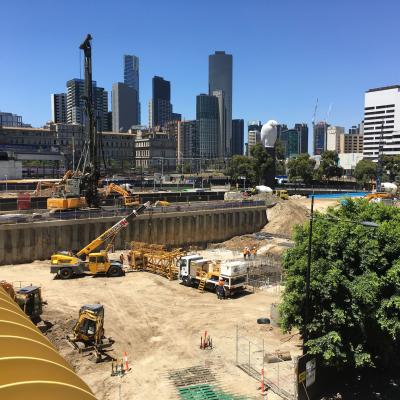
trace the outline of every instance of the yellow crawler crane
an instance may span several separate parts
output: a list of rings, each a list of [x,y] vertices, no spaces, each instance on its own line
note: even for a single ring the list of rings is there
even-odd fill
[[[179,270],[177,266],[177,262],[185,253],[179,248],[168,251],[165,246],[161,245],[147,244],[143,242],[131,242],[131,249],[128,257],[130,266],[133,270],[148,271],[162,276],[170,280],[174,280],[178,278],[178,274]]]

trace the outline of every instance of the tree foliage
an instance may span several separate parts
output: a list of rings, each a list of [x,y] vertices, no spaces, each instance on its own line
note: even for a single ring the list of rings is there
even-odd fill
[[[292,181],[299,179],[302,179],[305,183],[309,183],[312,181],[314,170],[315,160],[311,159],[309,153],[300,154],[300,155],[289,160],[287,166],[289,173],[289,179]]]
[[[251,149],[251,156],[253,157],[253,161],[255,177],[257,184],[261,184],[265,183],[265,177],[267,174],[268,169],[272,168],[274,160],[267,152],[265,148],[262,144],[258,143],[253,147]]]
[[[400,346],[400,209],[377,203],[368,204],[365,200],[348,200],[339,209],[329,210],[336,222],[317,213],[314,222],[312,244],[310,305],[310,315],[308,327],[309,337],[307,344],[309,353],[321,356],[325,365],[339,368],[350,367],[386,366],[398,361]],[[297,228],[294,236],[295,246],[286,252],[283,263],[285,278],[285,290],[281,306],[282,328],[287,332],[297,327],[304,334],[303,319],[305,308],[305,283],[309,224]],[[349,221],[373,221],[379,224],[379,228],[369,228]]]
[[[328,150],[329,151],[324,151],[321,155],[321,159],[320,164],[316,172],[316,176],[318,180],[325,179],[329,180],[334,177],[340,178],[343,174],[343,168],[339,166],[339,157],[337,152]]]
[[[246,177],[246,180],[252,184],[256,184],[256,178],[254,168],[254,160],[249,157],[240,155],[235,155],[229,160],[228,169],[228,173],[233,180],[237,181],[242,176]]]
[[[396,177],[400,176],[400,155],[390,156],[387,155],[383,157],[383,172],[388,175],[386,175],[383,180],[388,180],[392,182],[396,180]]]
[[[376,165],[377,164],[372,161],[368,160],[360,160],[357,164],[354,171],[354,176],[358,182],[363,184],[370,183],[371,181],[376,179]]]

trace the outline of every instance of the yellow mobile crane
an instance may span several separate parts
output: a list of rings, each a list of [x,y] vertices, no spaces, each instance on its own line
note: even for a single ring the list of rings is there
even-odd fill
[[[73,275],[80,275],[85,272],[89,272],[94,275],[101,274],[105,274],[112,277],[124,275],[121,263],[116,261],[110,261],[108,258],[108,252],[112,246],[116,236],[121,230],[127,226],[132,219],[141,214],[150,206],[150,202],[147,202],[140,206],[103,233],[83,248],[75,255],[71,252],[64,251],[52,255],[50,272],[56,274],[62,279],[68,279],[73,277]],[[95,253],[93,251],[107,242],[105,249]],[[87,255],[89,258],[89,263],[85,262]]]

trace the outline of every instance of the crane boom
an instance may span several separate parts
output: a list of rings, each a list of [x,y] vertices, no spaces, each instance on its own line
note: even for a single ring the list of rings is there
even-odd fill
[[[86,256],[88,255],[96,249],[102,244],[110,240],[112,241],[119,232],[128,225],[130,221],[139,215],[143,213],[146,209],[150,207],[150,202],[147,202],[134,210],[127,216],[123,218],[114,225],[100,235],[86,246],[80,250],[77,254],[78,257],[85,255]]]

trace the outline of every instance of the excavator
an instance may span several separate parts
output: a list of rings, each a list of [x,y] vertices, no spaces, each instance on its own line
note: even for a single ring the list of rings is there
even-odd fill
[[[81,275],[86,272],[88,272],[93,275],[105,275],[111,277],[122,276],[124,273],[121,263],[116,261],[110,261],[108,257],[108,253],[112,246],[117,235],[122,229],[126,228],[130,221],[142,213],[151,206],[150,201],[140,206],[92,241],[75,254],[70,251],[64,251],[51,255],[51,263],[50,272],[63,279],[69,279],[77,275]],[[98,252],[93,252],[102,245],[106,245],[105,249]],[[89,262],[84,262],[88,256]]]
[[[104,328],[104,307],[100,304],[86,304],[81,307],[79,311],[79,317],[72,331],[72,335],[67,335],[67,339],[70,344],[81,353],[93,351],[95,352],[95,362],[97,363],[103,361],[103,356],[109,359],[112,358],[105,353],[105,349],[111,347],[114,342],[113,338],[106,338]]]
[[[114,183],[110,183],[106,188],[104,194],[106,198],[112,191],[121,195],[123,199],[123,206],[130,207],[136,206],[139,205],[139,196],[137,195],[133,195],[122,187]]]
[[[3,280],[4,281],[0,281],[0,285],[8,294],[20,307],[29,318],[34,322],[39,321],[43,311],[43,304],[48,304],[42,300],[41,286],[32,285],[22,286],[20,288],[16,288],[13,284]]]

